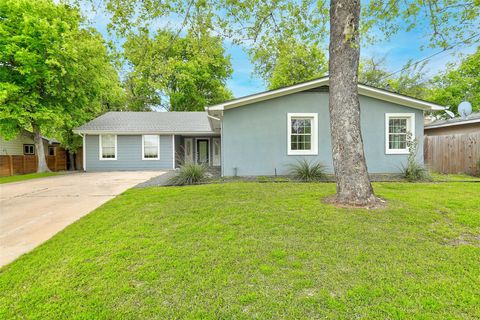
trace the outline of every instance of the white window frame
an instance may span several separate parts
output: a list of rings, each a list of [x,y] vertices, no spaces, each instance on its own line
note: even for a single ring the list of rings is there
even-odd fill
[[[385,154],[409,154],[408,146],[404,149],[389,149],[389,120],[392,118],[400,118],[407,119],[407,133],[410,132],[413,138],[416,138],[415,133],[415,113],[386,113],[385,116]]]
[[[34,155],[36,154],[35,149],[35,144],[23,144],[23,154],[26,155]],[[32,150],[32,152],[25,152],[25,147],[28,146],[30,150],[30,146]]]
[[[117,135],[115,134],[105,134],[97,136],[99,137],[99,160],[103,161],[116,160],[117,160]],[[106,136],[107,135],[112,135],[116,138],[114,139],[115,143],[115,157],[113,158],[103,158],[102,145],[102,136]]]
[[[159,160],[160,158],[160,135],[150,134],[146,134],[148,135],[142,135],[142,160]],[[144,142],[145,136],[156,136],[157,138],[158,143],[157,144],[157,157],[155,158],[146,158],[145,155]]]
[[[287,155],[318,155],[318,113],[287,113]],[[311,150],[291,150],[291,122],[292,118],[312,118],[311,139]]]

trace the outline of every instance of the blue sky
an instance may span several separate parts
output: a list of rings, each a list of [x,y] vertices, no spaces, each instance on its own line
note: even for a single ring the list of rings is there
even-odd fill
[[[436,52],[440,51],[440,49],[421,49],[422,45],[426,45],[425,30],[419,29],[415,29],[409,32],[400,32],[390,39],[386,41],[380,41],[372,45],[364,45],[361,49],[361,57],[365,58],[370,57],[375,57],[380,58],[385,56],[387,67],[392,72],[401,69],[410,59],[414,61],[427,57]],[[232,77],[227,81],[228,86],[233,92],[234,96],[238,97],[266,90],[266,86],[263,80],[257,77],[253,73],[253,67],[247,53],[239,46],[226,43],[225,45],[226,51],[231,57],[232,66],[234,71]],[[479,42],[460,46],[436,56],[429,60],[424,70],[429,78],[445,69],[446,64],[452,62],[458,62],[460,54],[470,54],[474,52]],[[107,28],[108,20],[104,14],[98,12],[89,16],[95,28],[107,38],[112,39],[107,32]]]

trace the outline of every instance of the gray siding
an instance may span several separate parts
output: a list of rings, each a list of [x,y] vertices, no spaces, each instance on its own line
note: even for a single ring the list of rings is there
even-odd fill
[[[236,167],[238,176],[263,175],[273,175],[276,167],[278,174],[287,174],[289,165],[294,163],[299,159],[317,160],[328,166],[329,171],[333,172],[327,92],[303,92],[256,103],[257,104],[235,108],[225,111],[222,126],[223,167],[221,172],[226,176],[232,176]],[[399,173],[408,156],[385,154],[385,113],[415,113],[415,133],[419,143],[418,160],[423,163],[423,111],[367,97],[360,96],[361,110],[361,126],[368,169],[370,173]],[[287,113],[318,113],[318,155],[312,156],[299,156],[287,155]]]
[[[173,154],[172,135],[160,135],[160,160],[142,160],[142,135],[117,135],[117,160],[99,160],[99,135],[86,135],[86,165],[87,171],[144,170],[168,170],[173,168]]]

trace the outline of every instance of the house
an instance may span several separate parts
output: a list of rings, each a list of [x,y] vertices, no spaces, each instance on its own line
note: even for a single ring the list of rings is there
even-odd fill
[[[425,134],[424,149],[424,156],[426,164],[431,170],[443,173],[464,173],[472,175],[480,175],[480,111],[465,117],[460,117],[444,120],[436,120],[425,125],[424,130]]]
[[[35,146],[32,133],[27,131],[23,131],[13,139],[7,140],[0,136],[0,155],[35,155],[36,153]],[[49,139],[43,136],[43,144],[46,155],[55,155],[56,148],[61,144],[53,139]]]
[[[469,115],[465,117],[458,117],[445,120],[441,119],[440,120],[436,120],[425,125],[424,130],[426,136],[450,135],[457,134],[480,133],[480,112],[476,112]]]
[[[321,161],[333,172],[328,104],[328,76],[299,84],[243,97],[205,108],[206,112],[113,112],[107,113],[76,129],[75,132],[83,136],[86,170],[163,170],[176,168],[183,161],[192,161],[220,167],[223,176],[250,176],[284,174],[288,173],[289,166],[302,159]],[[358,84],[361,108],[361,124],[367,164],[370,173],[398,173],[407,158],[406,136],[409,131],[418,139],[419,149],[423,148],[423,126],[424,112],[444,109],[439,105],[364,85]],[[423,155],[419,151],[418,160],[423,163]]]

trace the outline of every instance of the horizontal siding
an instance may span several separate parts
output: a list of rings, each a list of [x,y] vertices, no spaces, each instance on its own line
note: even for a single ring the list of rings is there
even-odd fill
[[[110,171],[143,170],[167,170],[173,168],[173,148],[171,135],[160,135],[160,160],[142,160],[142,135],[117,135],[117,160],[99,160],[99,135],[86,135],[86,165],[87,171]]]

